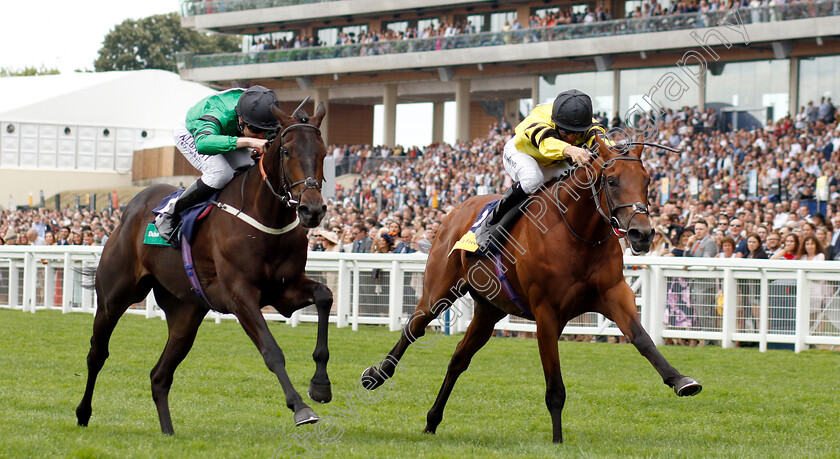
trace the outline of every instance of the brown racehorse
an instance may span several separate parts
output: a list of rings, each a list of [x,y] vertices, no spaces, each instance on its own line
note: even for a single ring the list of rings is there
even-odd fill
[[[545,401],[551,417],[554,442],[562,442],[561,414],[566,398],[558,351],[558,337],[571,318],[587,312],[597,312],[614,321],[642,355],[650,361],[668,386],[681,396],[693,395],[701,391],[701,385],[691,378],[681,374],[662,356],[640,323],[634,296],[623,275],[623,254],[616,233],[626,236],[635,254],[649,250],[652,233],[646,205],[650,178],[641,162],[642,144],[625,154],[613,152],[598,138],[599,155],[589,163],[578,165],[566,179],[542,188],[525,203],[526,213],[508,233],[499,263],[458,250],[450,253],[451,248],[470,227],[493,196],[474,197],[452,210],[443,221],[428,257],[422,297],[396,345],[378,366],[369,367],[362,375],[362,386],[373,391],[393,375],[406,349],[413,343],[428,346],[433,340],[418,341],[431,321],[452,305],[456,298],[469,292],[475,303],[472,321],[453,355],[437,399],[428,413],[425,432],[434,433],[441,422],[444,408],[459,375],[466,370],[473,356],[491,337],[496,323],[508,314],[536,320],[538,344],[546,382]],[[499,273],[503,271],[514,295],[502,293]]]
[[[287,317],[297,310],[314,303],[318,313],[317,343],[313,355],[317,368],[310,383],[309,394],[314,401],[325,403],[331,401],[331,388],[326,368],[329,357],[327,338],[328,318],[333,299],[328,287],[308,278],[304,272],[307,256],[307,237],[305,227],[318,226],[326,210],[320,191],[326,150],[319,128],[326,111],[321,103],[311,119],[300,107],[289,117],[277,107],[271,108],[283,131],[268,144],[259,164],[233,179],[216,201],[237,208],[255,220],[255,226],[215,207],[199,225],[192,245],[195,268],[207,298],[215,311],[234,314],[261,354],[267,366],[278,378],[297,425],[315,422],[319,419],[294,388],[286,372],[284,355],[270,332],[261,312],[262,307],[271,306]],[[165,185],[155,185],[141,192],[128,204],[119,226],[105,244],[94,282],[98,299],[90,351],[87,358],[88,377],[84,396],[76,411],[78,424],[86,427],[91,415],[91,401],[96,378],[108,355],[109,339],[119,319],[131,304],[142,301],[151,289],[166,315],[169,337],[160,359],[151,372],[152,395],[157,408],[162,432],[170,435],[174,433],[169,411],[168,396],[175,369],[191,349],[198,329],[209,309],[204,300],[191,290],[180,252],[174,248],[144,245],[144,231],[153,218],[152,211],[175,188]]]

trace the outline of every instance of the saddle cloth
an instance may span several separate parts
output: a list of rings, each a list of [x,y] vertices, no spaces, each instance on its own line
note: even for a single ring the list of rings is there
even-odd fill
[[[477,218],[466,233],[454,244],[448,255],[451,255],[454,251],[459,249],[468,252],[483,255],[483,254],[476,242],[476,232],[488,216],[499,201],[498,199],[489,202],[483,207]],[[487,248],[492,250],[492,247]]]
[[[181,224],[178,230],[181,233],[172,239],[172,246],[179,249],[181,236],[185,237],[187,241],[191,243],[194,237],[197,221],[205,217],[213,206],[211,202],[216,200],[220,192],[216,192],[208,201],[203,202],[185,210],[181,214]],[[153,214],[157,215],[166,211],[175,205],[176,200],[186,189],[180,188],[163,199],[160,205],[153,210]]]

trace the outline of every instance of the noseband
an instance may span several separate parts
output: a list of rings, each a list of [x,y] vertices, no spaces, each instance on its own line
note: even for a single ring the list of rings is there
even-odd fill
[[[272,160],[279,155],[280,162],[282,193],[277,193],[271,183],[264,167],[264,153],[260,158],[259,165],[261,176],[271,192],[276,197],[285,205],[289,207],[297,206],[303,193],[309,189],[315,189],[320,192],[321,190],[321,184],[318,180],[311,176],[299,181],[293,182],[288,179],[285,164],[285,159],[290,153],[284,144],[285,135],[290,131],[294,129],[302,129],[306,128],[315,130],[318,135],[322,135],[319,128],[310,124],[302,123],[297,123],[286,127],[279,135],[280,141],[280,145]],[[293,199],[292,191],[294,187],[304,183],[304,188],[300,193],[297,200]],[[268,143],[266,147],[270,146],[272,139]]]
[[[603,166],[601,172],[600,186],[597,189],[595,179],[590,186],[591,194],[598,212],[602,217],[610,226],[610,230],[603,239],[596,241],[591,241],[581,236],[573,230],[565,216],[565,212],[561,212],[561,216],[567,227],[574,236],[580,240],[593,247],[601,245],[605,242],[614,234],[619,237],[626,237],[629,225],[637,215],[650,215],[646,205],[640,202],[615,205],[606,190],[606,176],[603,171],[619,160],[634,161],[641,163],[641,159],[631,156],[617,156],[607,161]],[[627,221],[625,227],[622,227],[618,219],[615,215],[616,211],[626,207],[633,207],[633,213]],[[605,193],[605,198],[607,205],[606,213],[601,204],[601,194]]]

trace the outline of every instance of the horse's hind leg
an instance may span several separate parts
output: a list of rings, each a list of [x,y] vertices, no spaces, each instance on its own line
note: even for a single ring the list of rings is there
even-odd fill
[[[162,288],[155,288],[156,299],[166,313],[168,329],[168,339],[160,359],[150,373],[152,396],[157,409],[162,433],[168,435],[174,435],[168,402],[168,396],[176,368],[183,360],[189,352],[194,342],[199,327],[207,312],[206,308],[188,303],[183,303]]]
[[[475,299],[475,313],[463,339],[458,345],[450,361],[444,381],[434,404],[427,414],[427,422],[424,433],[435,433],[437,427],[441,422],[444,409],[449,397],[458,378],[468,367],[474,354],[485,345],[493,334],[494,326],[498,321],[505,317],[506,313],[496,308],[491,304],[482,299]]]
[[[702,391],[702,385],[692,378],[681,374],[671,365],[659,351],[641,324],[636,310],[635,297],[630,287],[623,283],[608,292],[605,296],[605,302],[604,315],[614,321],[621,331],[626,335],[641,354],[648,359],[663,379],[664,383],[673,389],[678,396],[692,396]]]
[[[108,346],[111,335],[120,318],[131,304],[140,301],[148,294],[150,287],[143,283],[135,284],[133,279],[106,279],[108,270],[99,269],[95,281],[97,296],[97,311],[94,319],[93,332],[90,342],[91,346],[87,358],[88,375],[85,391],[82,399],[76,410],[77,421],[79,426],[87,426],[92,413],[92,396],[97,377],[109,355]]]
[[[425,335],[425,328],[445,310],[450,308],[454,302],[461,294],[457,288],[462,286],[456,282],[447,282],[438,276],[427,276],[424,282],[424,292],[417,306],[404,327],[399,340],[389,353],[381,360],[379,367],[371,366],[364,371],[361,378],[362,385],[365,389],[373,390],[381,386],[385,381],[393,376],[401,358],[409,345],[414,344],[421,347],[431,346],[437,340],[438,336],[422,342],[417,341]]]

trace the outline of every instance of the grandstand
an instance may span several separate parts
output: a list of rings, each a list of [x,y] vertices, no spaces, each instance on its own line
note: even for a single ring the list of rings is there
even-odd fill
[[[373,104],[385,105],[381,125],[385,145],[395,146],[396,104],[419,102],[433,102],[432,142],[441,142],[444,123],[456,124],[456,141],[465,141],[484,135],[490,122],[503,116],[518,120],[520,101],[548,101],[561,89],[576,87],[593,95],[597,111],[612,115],[686,106],[751,108],[773,107],[757,115],[759,122],[777,121],[808,101],[832,95],[838,85],[840,4],[837,0],[810,2],[692,2],[600,1],[573,3],[534,1],[414,1],[369,2],[358,0],[309,1],[263,0],[182,0],[182,24],[191,28],[244,35],[243,52],[223,55],[180,55],[178,65],[182,78],[222,88],[260,83],[275,90],[281,100],[292,104],[308,95],[332,105],[329,127],[323,130],[328,142],[338,144],[370,144],[373,138]],[[456,120],[444,120],[443,102],[456,101]]]

